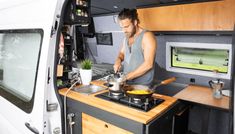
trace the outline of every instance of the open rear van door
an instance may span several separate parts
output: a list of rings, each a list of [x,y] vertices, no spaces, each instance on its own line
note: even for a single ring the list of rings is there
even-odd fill
[[[59,25],[61,9],[63,4],[63,0],[0,0],[0,19],[1,17],[0,26],[0,134],[31,134],[35,133],[46,134],[58,134],[62,133],[61,114],[61,110],[55,89],[53,79],[54,59],[56,51],[56,39],[58,32],[56,28]]]

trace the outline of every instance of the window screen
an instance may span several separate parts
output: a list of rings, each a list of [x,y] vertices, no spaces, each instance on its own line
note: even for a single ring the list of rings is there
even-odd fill
[[[171,63],[173,67],[177,67],[193,69],[211,71],[217,71],[221,73],[227,73],[228,71],[228,66],[229,52],[228,50],[218,49],[212,49],[198,48],[194,48],[176,47],[172,47],[171,52],[172,59]]]

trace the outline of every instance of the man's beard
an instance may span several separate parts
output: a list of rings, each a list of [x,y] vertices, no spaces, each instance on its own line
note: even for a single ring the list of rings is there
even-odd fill
[[[131,32],[132,33],[126,33],[126,36],[129,38],[133,37],[135,35],[136,31],[136,27],[134,27]]]

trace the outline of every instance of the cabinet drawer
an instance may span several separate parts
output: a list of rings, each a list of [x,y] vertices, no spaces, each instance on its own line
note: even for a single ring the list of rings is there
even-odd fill
[[[113,125],[98,119],[84,113],[82,113],[82,133],[85,134],[112,134],[110,133],[115,134],[132,134],[132,133],[128,131]]]

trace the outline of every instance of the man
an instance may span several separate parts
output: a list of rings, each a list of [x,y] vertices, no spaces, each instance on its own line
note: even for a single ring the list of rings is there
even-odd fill
[[[123,67],[125,76],[125,80],[126,80],[128,84],[141,84],[149,86],[151,85],[153,80],[154,74],[154,67],[155,55],[157,46],[156,41],[154,34],[150,32],[145,30],[139,26],[139,21],[137,11],[136,9],[124,9],[119,13],[118,18],[120,26],[125,34],[125,37],[120,51],[113,67],[114,67],[114,71],[117,72],[120,70],[122,64],[122,60],[124,62]]]

